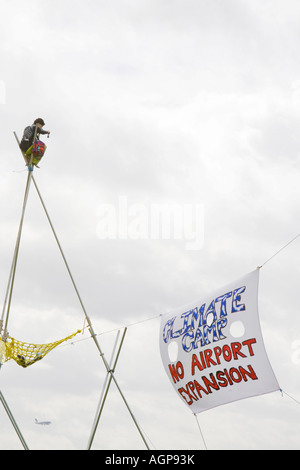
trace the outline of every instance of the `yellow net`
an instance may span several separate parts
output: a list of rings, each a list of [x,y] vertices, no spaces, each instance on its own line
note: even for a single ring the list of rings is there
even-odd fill
[[[0,362],[3,363],[11,359],[12,359],[19,365],[25,368],[29,366],[42,359],[47,354],[56,347],[62,343],[72,338],[82,331],[80,330],[76,330],[78,331],[61,340],[56,341],[52,343],[44,344],[32,344],[19,341],[11,337],[7,338],[5,343],[0,337]]]

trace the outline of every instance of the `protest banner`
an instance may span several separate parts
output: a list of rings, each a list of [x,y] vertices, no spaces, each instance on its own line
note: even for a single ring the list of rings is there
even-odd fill
[[[187,406],[196,414],[217,406],[238,400],[279,390],[280,388],[269,361],[264,344],[258,314],[258,296],[259,268],[224,287],[185,307],[176,310],[162,316],[159,340],[161,356],[166,372],[177,393]]]

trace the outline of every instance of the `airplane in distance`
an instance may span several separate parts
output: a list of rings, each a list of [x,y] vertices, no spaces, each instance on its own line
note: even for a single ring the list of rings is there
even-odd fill
[[[36,417],[35,419],[35,423],[41,425],[50,425],[51,423],[51,421],[38,421]]]

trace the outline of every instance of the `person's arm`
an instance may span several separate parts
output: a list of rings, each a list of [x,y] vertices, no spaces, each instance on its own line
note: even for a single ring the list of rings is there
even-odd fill
[[[37,133],[40,134],[44,134],[42,135],[46,134],[50,134],[50,131],[42,129],[43,128],[38,128]]]
[[[37,126],[36,134],[38,135],[41,134],[48,134],[49,136],[50,132],[50,131],[42,129],[41,127]],[[36,126],[34,125],[32,126],[33,130],[33,136],[35,133],[35,128]]]

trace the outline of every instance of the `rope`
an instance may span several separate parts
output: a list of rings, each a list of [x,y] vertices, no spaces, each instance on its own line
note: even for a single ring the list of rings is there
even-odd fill
[[[199,423],[198,417],[194,412],[194,416],[195,416],[199,431],[205,448],[205,450],[208,450],[207,447],[202,431]]]
[[[95,333],[95,336],[100,336],[114,332],[119,330],[123,328],[127,328],[140,324],[150,321],[154,320],[162,316],[162,314],[160,314],[153,317],[142,320],[125,325],[121,326],[108,330],[103,331],[99,333]],[[87,337],[87,338],[78,339],[78,340],[73,341],[68,345],[74,345],[74,344],[82,341],[86,341],[92,339],[91,337]],[[86,326],[85,325],[82,329],[82,333],[84,333],[84,329],[88,327]],[[62,345],[57,349],[64,347],[69,346],[67,345]]]
[[[300,232],[298,235],[291,240],[285,245],[281,248],[268,259],[260,266],[257,268],[261,268],[276,256],[288,246],[296,240],[300,235]]]
[[[296,402],[296,403],[300,405],[300,402],[290,395],[281,389],[281,392],[286,395],[291,399]]]

